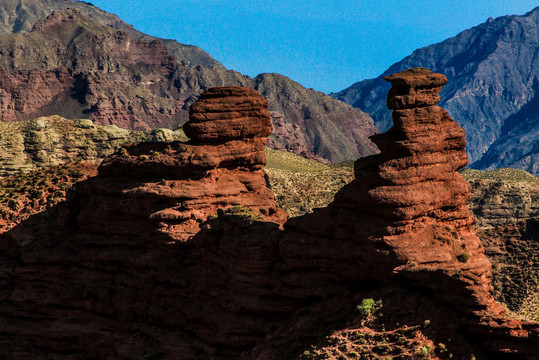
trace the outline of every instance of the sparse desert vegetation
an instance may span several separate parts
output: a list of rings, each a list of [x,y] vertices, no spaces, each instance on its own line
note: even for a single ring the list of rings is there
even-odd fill
[[[80,162],[82,163],[75,163],[58,165],[12,176],[0,179],[0,232],[4,232],[8,230],[13,226],[33,215],[39,213],[43,216],[48,216],[47,210],[59,203],[65,200],[66,196],[75,184],[91,176],[95,176],[97,167],[95,164]]]

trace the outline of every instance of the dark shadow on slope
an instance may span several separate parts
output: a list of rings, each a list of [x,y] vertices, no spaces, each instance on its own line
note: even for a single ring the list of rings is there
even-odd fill
[[[517,161],[523,158],[539,152],[539,117],[538,113],[539,105],[539,83],[537,79],[534,82],[535,96],[515,114],[506,119],[501,130],[501,135],[499,139],[492,144],[484,155],[477,161],[470,165],[471,168],[486,170],[497,168],[510,166]]]

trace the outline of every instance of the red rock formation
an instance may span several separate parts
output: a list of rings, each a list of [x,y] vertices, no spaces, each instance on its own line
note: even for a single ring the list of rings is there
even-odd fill
[[[330,246],[337,249],[322,261],[329,272],[357,281],[373,278],[383,281],[393,278],[410,280],[418,288],[430,288],[438,301],[459,309],[462,323],[472,332],[483,335],[484,348],[497,354],[514,352],[531,359],[539,349],[539,325],[507,319],[502,305],[496,303],[492,295],[490,263],[473,228],[473,219],[465,204],[471,193],[469,185],[456,171],[467,164],[464,130],[453,121],[446,111],[435,104],[439,101],[439,93],[446,80],[445,76],[425,69],[411,69],[385,78],[393,86],[388,95],[388,107],[393,110],[394,125],[388,132],[370,137],[380,150],[380,154],[358,160],[355,165],[355,180],[336,195],[335,202],[312,217],[292,221],[292,229],[304,235],[293,235],[302,241],[290,241],[285,248],[288,262],[294,268],[312,268],[314,264],[297,259],[301,256],[321,260],[321,248],[329,247],[332,239],[340,240]],[[307,240],[327,246],[312,246],[305,255],[303,242]],[[322,219],[331,219],[330,226],[323,225]],[[311,237],[321,235],[321,239],[314,241]]]
[[[149,219],[155,226],[151,231],[168,235],[172,241],[185,241],[200,230],[200,225],[219,210],[241,205],[254,211],[254,216],[282,224],[286,219],[286,213],[277,207],[273,193],[267,188],[262,169],[265,164],[264,144],[271,131],[271,123],[266,100],[253,89],[239,87],[223,87],[210,89],[201,95],[199,100],[191,109],[190,121],[185,125],[185,132],[193,141],[185,144],[178,143],[170,145],[144,144],[128,147],[122,152],[105,160],[99,169],[100,178],[87,184],[90,202],[77,218],[84,233],[93,233],[97,227],[102,227],[103,215],[108,219],[108,226],[125,229],[126,234],[137,236],[148,230],[145,220]],[[121,224],[128,220],[133,222],[132,226],[126,227]],[[111,199],[116,206],[110,206]],[[140,202],[142,197],[146,204]]]
[[[455,171],[466,164],[464,132],[435,102],[445,78],[422,68],[387,77],[395,86],[388,99],[394,110],[394,128],[373,138],[382,153],[356,161],[356,179],[340,191],[331,206],[285,222],[283,231],[278,226],[285,219],[265,185],[261,169],[264,163],[263,144],[270,130],[264,99],[250,89],[234,87],[211,89],[192,108],[192,121],[185,127],[194,140],[168,148],[153,144],[134,145],[107,159],[100,167],[98,176],[79,187],[73,198],[58,209],[49,225],[37,216],[0,237],[0,274],[0,348],[8,358],[72,358],[81,353],[100,358],[130,359],[153,354],[168,359],[282,358],[274,348],[289,334],[299,339],[317,332],[315,328],[372,292],[395,288],[427,303],[412,303],[408,298],[386,294],[406,306],[406,316],[424,320],[422,310],[427,308],[434,336],[444,341],[450,336],[461,341],[451,350],[460,356],[474,354],[488,358],[534,359],[539,347],[538,324],[508,320],[490,294],[490,265],[472,228],[472,219],[465,205],[470,189]],[[238,209],[216,214],[217,209],[242,205],[252,210]]]
[[[393,270],[397,274],[414,280],[434,290],[438,298],[459,308],[467,316],[463,323],[468,323],[472,330],[486,335],[487,346],[498,352],[515,352],[529,356],[535,355],[539,345],[539,325],[506,319],[504,307],[494,301],[492,294],[490,263],[484,254],[483,248],[473,229],[473,220],[465,203],[470,195],[470,186],[456,171],[467,164],[464,130],[453,121],[445,110],[436,105],[441,88],[447,81],[444,75],[434,73],[418,67],[383,78],[393,84],[388,96],[388,107],[393,110],[394,126],[387,133],[374,136],[373,140],[381,150],[375,165],[369,160],[359,160],[356,164],[356,184],[362,189],[356,197],[359,207],[374,203],[383,205],[372,210],[390,221],[387,234],[380,239],[390,246],[403,264]],[[438,274],[434,283],[432,275],[433,271]],[[507,347],[509,343],[513,343],[511,350]]]

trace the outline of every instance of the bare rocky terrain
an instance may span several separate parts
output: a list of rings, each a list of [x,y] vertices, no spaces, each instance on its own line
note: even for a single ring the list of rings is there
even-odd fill
[[[384,134],[376,134],[371,120],[360,111],[277,74],[263,74],[253,79],[228,70],[198,48],[151,38],[88,3],[63,0],[1,2],[0,29],[16,33],[0,37],[0,165],[0,323],[0,359],[73,359],[88,358],[139,359],[400,359],[535,359],[539,351],[539,282],[536,271],[539,265],[539,182],[534,175],[506,168],[490,172],[462,169],[467,163],[465,132],[440,105],[448,77],[419,67],[384,77],[392,85],[387,100],[394,126]],[[513,120],[515,140],[524,128],[533,130],[526,141],[534,141],[534,102],[526,104],[527,121]],[[533,150],[520,158],[521,164],[533,164]],[[361,157],[356,161],[327,165],[331,162]],[[61,9],[46,18],[50,8]]]
[[[143,131],[136,131],[118,128],[114,125],[100,126],[87,119],[79,120],[71,120],[56,116],[49,116],[26,121],[8,122],[0,122],[0,176],[5,176],[56,165],[79,161],[99,163],[105,158],[121,148],[123,144],[145,142],[169,142],[187,140],[182,130],[159,129]]]

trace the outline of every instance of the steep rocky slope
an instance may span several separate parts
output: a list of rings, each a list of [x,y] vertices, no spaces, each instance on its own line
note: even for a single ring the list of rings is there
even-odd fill
[[[536,273],[539,266],[539,178],[519,173],[511,174],[508,169],[499,169],[486,176],[482,173],[476,174],[470,170],[465,176],[469,177],[473,189],[469,204],[470,208],[478,220],[476,226],[479,235],[483,240],[486,253],[493,264],[495,296],[501,301],[508,305],[509,309],[522,316],[537,321],[539,312],[539,279]]]
[[[413,54],[393,65],[379,77],[357,83],[333,96],[365,111],[372,116],[380,130],[385,131],[391,124],[390,114],[385,110],[386,95],[389,88],[381,77],[412,67],[425,67],[444,74],[448,77],[449,83],[441,93],[441,103],[466,131],[468,144],[467,148],[472,168],[489,169],[504,167],[517,167],[538,175],[537,163],[539,136],[539,119],[537,115],[539,82],[539,35],[539,7],[522,16],[507,16],[489,20],[440,43],[416,50]]]
[[[378,151],[368,137],[376,132],[372,124],[372,119],[365,114],[360,114],[355,109],[340,102],[329,101],[328,96],[320,92],[304,88],[286,77],[276,74],[262,74],[253,79],[253,88],[260,92],[269,102],[273,117],[274,131],[268,145],[273,148],[287,150],[307,157],[311,154],[336,162],[355,159],[360,155],[372,154]]]
[[[113,124],[123,128],[142,129],[161,127],[174,128],[186,121],[189,107],[201,92],[213,86],[236,85],[252,87],[263,93],[269,100],[276,132],[269,145],[276,148],[285,149],[307,156],[323,158],[330,161],[340,161],[370,154],[377,150],[367,137],[376,132],[371,119],[363,112],[317,91],[307,89],[286,77],[276,74],[263,74],[253,79],[209,62],[196,56],[188,61],[176,53],[169,45],[132,31],[114,17],[88,5],[76,2],[92,20],[73,9],[56,12],[45,20],[38,20],[29,32],[0,37],[0,95],[1,120],[10,121],[55,114],[68,118],[89,118],[98,124]],[[47,1],[39,5],[20,5],[14,9],[11,5],[5,18],[7,22],[20,20],[27,24],[38,16],[29,13],[41,14],[55,4],[62,9],[72,1]],[[94,19],[114,27],[94,23]],[[135,41],[130,35],[144,39]]]
[[[382,153],[356,161],[355,180],[343,188],[328,207],[285,222],[265,182],[263,144],[269,132],[269,115],[262,97],[246,88],[224,88],[208,90],[191,110],[191,120],[185,131],[193,139],[169,149],[159,144],[140,144],[108,158],[100,167],[97,176],[78,185],[68,200],[49,211],[50,217],[34,216],[0,236],[0,303],[0,350],[6,358],[76,359],[82,354],[99,358],[276,359],[300,357],[306,345],[332,331],[350,329],[361,335],[380,336],[394,344],[390,332],[415,348],[411,353],[433,358],[432,343],[439,347],[439,358],[533,359],[539,348],[539,324],[508,319],[492,296],[490,265],[472,228],[473,221],[465,204],[471,190],[456,170],[466,164],[464,132],[436,103],[436,93],[446,81],[442,75],[416,70],[388,77],[397,90],[391,94],[395,125],[389,132],[373,137]],[[383,309],[382,324],[360,322],[372,330],[357,327],[354,310],[367,315],[369,300],[380,298]],[[398,92],[417,88],[415,95]],[[438,343],[447,344],[445,354]]]

